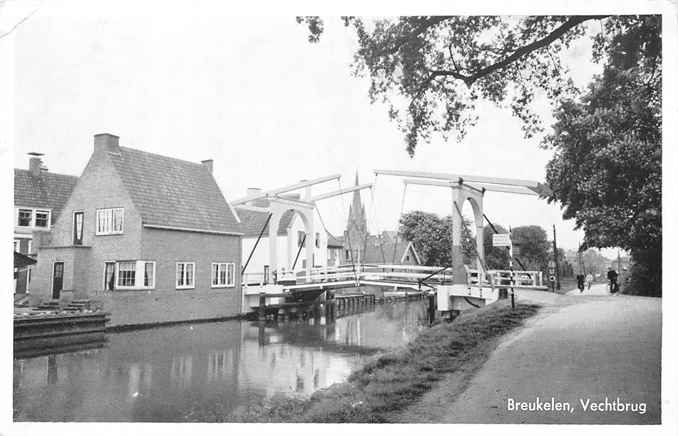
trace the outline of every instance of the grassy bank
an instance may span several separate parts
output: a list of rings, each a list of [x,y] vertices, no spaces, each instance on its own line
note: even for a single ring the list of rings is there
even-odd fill
[[[454,322],[439,324],[423,332],[406,347],[380,356],[352,374],[348,381],[317,392],[309,400],[279,398],[251,405],[228,416],[221,416],[218,420],[246,422],[388,422],[388,414],[411,405],[446,375],[454,372],[473,359],[485,359],[487,354],[487,342],[521,325],[523,321],[536,313],[540,306],[531,304],[518,304],[513,311],[506,302],[501,302],[458,317]],[[192,416],[196,420],[213,420],[206,417]]]

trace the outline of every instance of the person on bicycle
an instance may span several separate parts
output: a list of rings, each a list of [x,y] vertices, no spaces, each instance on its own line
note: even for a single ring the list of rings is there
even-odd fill
[[[586,275],[585,280],[585,282],[587,286],[587,289],[590,290],[594,279],[592,274],[590,272]]]
[[[582,273],[576,275],[577,285],[577,286],[581,294],[584,290],[585,284],[584,285],[585,277]]]
[[[609,279],[610,292],[613,293],[617,292],[618,288],[617,280],[618,276],[617,272],[611,267],[610,266],[607,275],[608,281]]]

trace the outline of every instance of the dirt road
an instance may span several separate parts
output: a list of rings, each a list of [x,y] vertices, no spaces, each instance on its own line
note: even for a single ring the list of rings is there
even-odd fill
[[[656,424],[660,422],[661,314],[661,299],[616,295],[610,296],[602,284],[580,294],[578,290],[565,296],[542,292],[522,292],[518,299],[538,301],[544,305],[542,312],[520,331],[503,339],[484,364],[460,390],[460,380],[453,374],[416,404],[400,414],[400,422],[492,423]]]

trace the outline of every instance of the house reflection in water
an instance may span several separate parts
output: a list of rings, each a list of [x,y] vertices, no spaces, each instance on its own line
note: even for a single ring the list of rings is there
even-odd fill
[[[376,349],[401,345],[415,335],[425,321],[423,306],[415,304],[381,305],[373,312],[341,318],[331,325],[286,324],[272,325],[234,321],[175,326],[108,335],[107,347],[68,353],[14,360],[14,419],[20,421],[185,421],[192,410],[214,410],[215,416],[222,416],[256,398],[270,397],[276,394],[308,396],[317,390],[342,381]]]

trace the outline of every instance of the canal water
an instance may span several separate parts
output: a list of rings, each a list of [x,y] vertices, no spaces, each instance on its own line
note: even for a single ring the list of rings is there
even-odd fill
[[[107,340],[103,347],[15,360],[13,369],[14,417],[15,421],[144,421],[159,422],[184,421],[213,413],[216,419],[275,395],[307,397],[317,390],[345,380],[352,371],[362,365],[375,352],[404,345],[416,336],[428,322],[423,301],[378,305],[371,311],[339,318],[331,325],[300,323],[276,324],[241,321],[187,324],[106,335]]]

